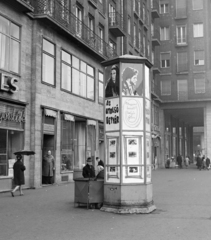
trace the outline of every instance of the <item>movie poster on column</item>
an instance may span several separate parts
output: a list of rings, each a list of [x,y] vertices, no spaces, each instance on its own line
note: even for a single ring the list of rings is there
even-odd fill
[[[112,98],[110,99],[106,99],[105,102],[105,115],[106,131],[115,131],[119,130],[119,98]]]

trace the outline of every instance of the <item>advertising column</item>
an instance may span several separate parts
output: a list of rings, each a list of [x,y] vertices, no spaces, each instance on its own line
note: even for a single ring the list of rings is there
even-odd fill
[[[105,172],[104,195],[104,204],[100,210],[117,213],[147,213],[152,212],[155,208],[152,197],[151,168],[151,107],[149,70],[151,66],[147,59],[129,55],[125,55],[118,58],[103,63],[105,67],[105,144]]]

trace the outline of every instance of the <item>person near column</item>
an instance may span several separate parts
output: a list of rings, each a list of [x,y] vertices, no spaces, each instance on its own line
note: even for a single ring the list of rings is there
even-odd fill
[[[45,157],[44,156],[43,163],[43,170],[42,168],[43,182],[45,184],[52,184],[53,172],[55,170],[55,166],[53,165],[55,165],[54,158],[52,155],[50,149]]]
[[[19,189],[20,195],[21,196],[23,196],[22,185],[26,184],[25,183],[25,179],[24,174],[25,169],[26,169],[22,161],[22,155],[17,155],[16,157],[17,161],[15,162],[13,166],[14,176],[13,181],[14,179],[14,184],[16,185],[14,189],[11,192],[12,197],[14,197],[14,195],[15,191]]]
[[[210,168],[210,160],[208,156],[207,155],[206,162],[206,169],[209,170]]]
[[[91,157],[88,157],[87,160],[87,164],[83,167],[83,171],[82,174],[84,178],[95,178],[95,170],[92,164],[92,160]]]

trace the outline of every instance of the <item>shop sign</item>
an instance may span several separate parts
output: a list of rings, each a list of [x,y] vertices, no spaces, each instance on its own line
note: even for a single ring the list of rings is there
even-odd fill
[[[18,87],[15,83],[19,82],[18,81],[16,78],[9,76],[3,73],[0,73],[0,90],[3,91],[9,92],[12,93],[18,92],[19,88]]]
[[[17,123],[25,122],[25,111],[23,110],[15,110],[15,109],[12,111],[0,112],[0,124],[3,121],[10,121],[19,122]]]

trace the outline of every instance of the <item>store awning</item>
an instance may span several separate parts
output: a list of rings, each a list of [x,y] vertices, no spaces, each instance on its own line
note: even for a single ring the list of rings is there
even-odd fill
[[[47,116],[55,118],[57,117],[57,112],[49,109],[45,109],[45,116]]]
[[[92,125],[96,126],[96,121],[92,120],[87,120],[87,125]]]
[[[69,114],[64,114],[64,120],[69,121],[73,121],[74,123],[75,119],[74,116],[73,116]]]

